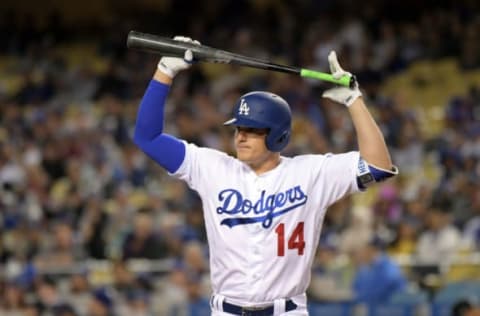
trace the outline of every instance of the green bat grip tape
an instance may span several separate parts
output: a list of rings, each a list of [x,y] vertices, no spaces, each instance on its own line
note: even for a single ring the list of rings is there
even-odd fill
[[[326,81],[340,85],[350,87],[352,87],[354,83],[354,78],[355,77],[346,75],[342,77],[339,79],[334,79],[332,75],[327,73],[320,72],[307,69],[301,69],[300,75],[303,77],[311,78]]]

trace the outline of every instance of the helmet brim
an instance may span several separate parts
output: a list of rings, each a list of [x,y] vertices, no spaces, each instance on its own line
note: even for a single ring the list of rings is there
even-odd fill
[[[244,118],[232,118],[223,123],[223,125],[230,126],[240,126],[245,127],[262,129],[265,128],[270,128],[263,123],[261,123],[257,122],[257,121]]]
[[[237,120],[236,118],[231,118],[233,119],[230,119],[224,122],[223,125],[227,126],[230,125],[237,125],[235,124]]]

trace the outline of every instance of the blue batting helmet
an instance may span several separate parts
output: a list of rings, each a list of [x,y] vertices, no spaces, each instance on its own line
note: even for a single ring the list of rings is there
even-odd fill
[[[288,144],[291,132],[291,111],[289,105],[284,99],[277,95],[272,93],[259,91],[254,91],[241,96],[236,103],[234,107],[234,117],[223,124],[254,128],[268,128],[268,134],[266,138],[266,146],[270,151],[279,152]]]

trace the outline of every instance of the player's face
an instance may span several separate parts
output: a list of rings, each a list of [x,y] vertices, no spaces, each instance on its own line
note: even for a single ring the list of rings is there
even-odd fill
[[[269,129],[260,129],[244,127],[237,127],[235,133],[235,146],[237,157],[240,160],[248,164],[255,169],[257,167],[263,165],[267,161],[272,158],[276,154],[266,148],[265,140]]]

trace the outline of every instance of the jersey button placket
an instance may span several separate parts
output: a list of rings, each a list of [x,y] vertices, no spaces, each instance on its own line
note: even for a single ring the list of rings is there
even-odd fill
[[[258,292],[262,287],[261,283],[262,275],[263,257],[261,252],[262,246],[261,244],[264,237],[265,232],[260,221],[259,223],[250,224],[249,230],[251,234],[251,241],[250,250],[251,256],[250,275],[251,285],[250,289],[253,294]],[[265,188],[264,178],[256,176],[253,180],[253,188],[257,193],[259,199],[262,192]],[[261,214],[257,214],[254,216],[260,216],[265,215],[262,213]]]
[[[262,223],[257,223],[253,225],[257,228],[252,239],[253,243],[251,246],[252,254],[252,268],[251,272],[252,288],[252,292],[256,293],[263,288],[262,283],[264,259],[262,253],[262,242],[264,239],[264,235],[266,232],[262,227]]]
[[[260,177],[256,177],[254,181],[255,188],[257,192],[261,192],[263,188],[262,182]]]

